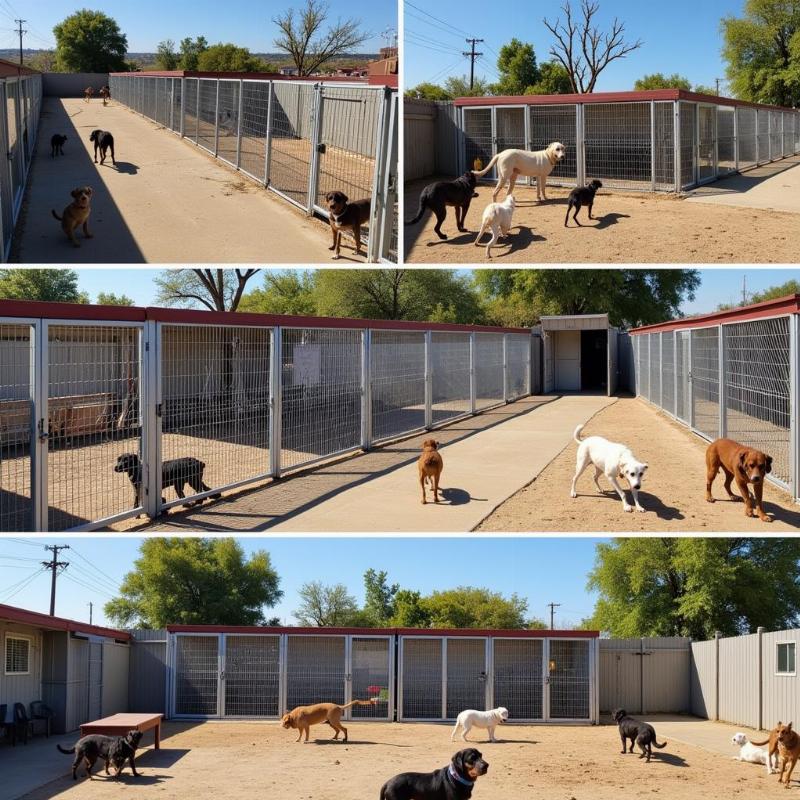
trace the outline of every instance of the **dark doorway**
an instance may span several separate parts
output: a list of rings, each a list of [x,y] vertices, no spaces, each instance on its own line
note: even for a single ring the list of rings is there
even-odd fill
[[[607,342],[608,330],[583,330],[581,334],[581,391],[607,391],[607,361],[608,357]]]

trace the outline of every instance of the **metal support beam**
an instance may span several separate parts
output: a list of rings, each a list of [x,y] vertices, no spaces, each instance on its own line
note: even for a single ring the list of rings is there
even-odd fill
[[[273,478],[279,478],[281,470],[281,427],[282,405],[282,329],[276,326],[272,329],[270,355],[270,411],[269,472]]]

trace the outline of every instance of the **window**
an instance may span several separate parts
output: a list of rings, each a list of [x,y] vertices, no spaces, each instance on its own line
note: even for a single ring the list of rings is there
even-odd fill
[[[781,675],[796,675],[796,669],[795,654],[796,642],[779,642],[776,644],[777,650],[777,670],[776,674]]]
[[[5,674],[10,675],[26,675],[30,673],[30,660],[31,640],[26,637],[7,635],[5,641]]]

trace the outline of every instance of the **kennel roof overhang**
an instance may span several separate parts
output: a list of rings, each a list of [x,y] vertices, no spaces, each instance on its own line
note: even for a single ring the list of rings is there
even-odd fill
[[[540,317],[540,322],[541,330],[551,332],[569,330],[606,330],[611,327],[609,323],[609,316],[606,312],[602,314],[564,315],[548,315]]]
[[[204,78],[230,80],[241,80],[284,81],[332,84],[345,84],[363,87],[379,87],[388,86],[392,88],[397,88],[398,82],[396,74],[361,76],[325,75],[306,76],[286,75],[278,73],[254,72],[220,72],[176,70],[171,71],[163,70],[159,71],[125,72],[115,72],[109,73],[109,77],[181,78]]]
[[[126,642],[130,641],[132,637],[129,632],[89,624],[65,618],[53,616],[16,607],[0,604],[0,620],[12,622],[48,630],[65,631],[71,633],[104,637]]]
[[[735,107],[747,107],[785,111],[795,111],[793,108],[761,104],[714,95],[703,94],[680,89],[659,89],[655,90],[606,92],[579,94],[494,96],[472,97],[459,97],[454,100],[454,105],[458,107],[499,106],[568,105],[601,104],[636,102],[667,101],[685,101]]]
[[[530,335],[530,329],[418,321],[365,319],[267,314],[244,312],[227,312],[151,307],[104,306],[80,304],[32,301],[0,300],[0,318],[54,319],[93,322],[136,322],[155,321],[164,323],[258,327],[353,329],[363,329],[419,332],[423,331],[467,333],[514,333]]]
[[[710,327],[727,323],[744,322],[789,314],[800,314],[800,294],[794,294],[758,303],[722,311],[638,327],[628,331],[632,335],[639,335],[672,331],[682,329]]]

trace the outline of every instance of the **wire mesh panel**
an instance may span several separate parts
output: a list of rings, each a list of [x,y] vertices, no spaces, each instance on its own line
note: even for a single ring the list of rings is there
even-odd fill
[[[198,125],[197,144],[210,152],[214,155],[216,146],[216,125],[217,121],[216,106],[218,81],[208,79],[200,79],[198,94]]]
[[[716,113],[716,106],[702,106],[698,107],[698,181],[702,182],[713,178],[717,176],[716,159],[716,140],[717,136]]]
[[[443,682],[442,667],[443,639],[434,637],[416,638],[402,637],[402,702],[400,717],[406,719],[442,719]]]
[[[14,226],[14,192],[10,181],[3,179],[0,183],[0,228],[2,232],[2,241],[0,245],[0,258],[4,259],[9,249]],[[0,122],[0,152],[11,152],[8,144],[4,125]],[[7,103],[4,95],[8,90],[8,83],[3,81],[0,85],[0,105],[5,108]]]
[[[182,634],[175,637],[174,710],[176,716],[208,717],[218,715],[219,665],[219,636],[187,635]]]
[[[179,133],[181,129],[181,119],[183,98],[182,97],[182,83],[180,79],[171,79],[172,90],[171,91],[171,107],[170,126],[173,131]]]
[[[499,107],[495,109],[495,144],[497,153],[507,149],[525,149],[526,145],[525,124],[525,109],[521,106],[510,108]]]
[[[471,388],[470,383],[470,334],[434,332],[432,336],[431,366],[432,376],[432,417],[434,424],[469,412]]]
[[[225,668],[224,715],[231,717],[278,717],[282,710],[279,706],[280,668],[280,635],[243,635],[225,634]]]
[[[239,129],[239,107],[241,82],[234,80],[219,80],[219,106],[217,114],[218,136],[218,155],[220,159],[234,166],[238,166],[237,160]]]
[[[651,400],[652,396],[650,392],[650,344],[651,334],[645,334],[638,337],[640,349],[639,360],[639,372],[641,376],[640,394],[646,399]]]
[[[726,353],[726,407],[727,435],[734,440],[759,449],[773,457],[772,477],[788,485],[791,479],[790,432],[791,411],[790,388],[790,321],[787,317],[726,325],[723,330]]]
[[[135,514],[141,507],[141,492],[135,489],[127,473],[114,471],[120,456],[127,455],[137,460],[141,459],[140,352],[141,328],[110,325],[49,325],[47,341],[48,372],[48,448],[47,463],[48,497],[48,530],[64,530],[124,513]],[[134,481],[141,481],[141,467],[133,471]]]
[[[689,425],[689,415],[691,404],[689,375],[691,370],[690,355],[690,339],[691,333],[687,331],[675,331],[675,366],[677,371],[676,376],[675,417]]]
[[[783,130],[783,156],[787,157],[793,154],[793,146],[794,148],[792,120],[793,113],[785,110],[782,114]]]
[[[271,84],[267,82],[245,81],[242,86],[241,154],[240,159],[240,168],[247,174],[263,184],[266,179],[268,116],[270,89]]]
[[[288,635],[287,640],[287,690],[287,711],[299,706],[322,702],[345,703],[346,664],[346,641],[344,636],[308,636]]]
[[[770,160],[769,111],[761,109],[757,109],[757,134],[758,156],[759,163],[763,163]]]
[[[390,719],[392,685],[391,674],[394,665],[390,661],[391,652],[389,638],[362,637],[354,636],[351,641],[351,694],[353,700],[363,700],[372,699],[375,703],[370,706],[353,706],[350,712],[351,719]]]
[[[504,402],[504,334],[476,333],[475,338],[475,355],[476,409],[484,408]]]
[[[480,170],[486,167],[493,155],[492,128],[492,108],[480,108],[474,109],[464,108],[463,113],[465,160],[467,170]],[[484,176],[484,180],[491,180],[497,175],[493,169]]]
[[[576,720],[590,718],[590,643],[587,639],[579,641],[552,639],[550,643],[549,664],[549,680],[550,718]]]
[[[527,395],[529,391],[529,382],[528,378],[530,370],[531,346],[531,337],[526,334],[506,334],[506,395],[508,400],[514,400]]]
[[[600,178],[606,186],[624,188],[642,188],[643,183],[650,189],[652,177],[651,107],[649,102],[630,103],[588,104],[584,106],[584,136],[587,179]]]
[[[156,88],[156,122],[168,128],[170,124],[171,98],[170,92],[171,84],[171,79],[163,78],[155,78]]]
[[[33,343],[33,331],[30,325],[18,324],[0,324],[0,531],[9,532],[33,531],[33,517],[31,476],[31,433],[33,421],[31,359]]]
[[[769,111],[770,140],[770,160],[781,158],[783,149],[782,140],[782,114],[778,111]]]
[[[736,171],[736,163],[735,108],[728,106],[717,106],[717,130],[718,150],[717,155],[718,173],[723,174]]]
[[[359,446],[361,433],[361,332],[356,330],[310,329],[284,329],[282,335],[282,432],[281,467],[288,468]]]
[[[686,102],[679,102],[680,122],[680,154],[681,176],[681,190],[693,186],[696,182],[697,138],[697,104]]]
[[[166,487],[168,476],[178,475],[188,496],[213,488],[217,488],[264,476],[269,473],[270,329],[254,327],[161,325],[161,441],[163,472]],[[168,503],[176,499],[171,488],[165,488],[163,496]]]
[[[661,405],[661,364],[660,345],[661,333],[650,334],[649,371],[650,369],[649,381],[650,401],[658,405]]]
[[[717,327],[692,331],[691,351],[692,369],[692,417],[695,430],[711,440],[716,439],[719,435],[719,339]]]
[[[655,102],[654,107],[654,117],[655,127],[654,131],[655,153],[655,189],[671,191],[676,190],[675,165],[675,126],[674,122],[675,106],[674,102]]]
[[[275,81],[273,85],[273,100],[271,134],[271,150],[269,156],[269,187],[301,207],[307,207],[310,177],[315,90],[313,85],[301,85]]]
[[[546,180],[556,185],[573,184],[577,181],[577,113],[575,105],[560,105],[531,106],[529,110],[529,130],[530,136],[529,149],[536,151],[544,149],[553,142],[561,142],[565,147],[564,159],[557,163]]]
[[[675,367],[674,336],[673,332],[663,332],[660,334],[661,342],[662,365],[661,378],[662,398],[661,407],[671,414],[675,415]]]
[[[744,170],[755,166],[757,162],[757,111],[753,108],[740,107],[736,109],[737,121],[737,140],[739,169]]]
[[[200,83],[198,79],[186,78],[184,85],[185,96],[184,101],[184,137],[196,142],[199,125],[198,109],[199,93],[199,87]]]
[[[486,639],[458,638],[447,638],[446,655],[446,718],[453,719],[464,709],[486,710],[487,671],[486,660]]]
[[[370,366],[372,416],[372,435],[374,440],[384,439],[422,428],[425,424],[425,332],[395,332],[374,330],[371,335]]]
[[[493,639],[493,707],[504,707],[508,709],[510,718],[516,720],[541,720],[543,716],[543,694],[544,690],[543,669],[543,641],[535,639]]]

